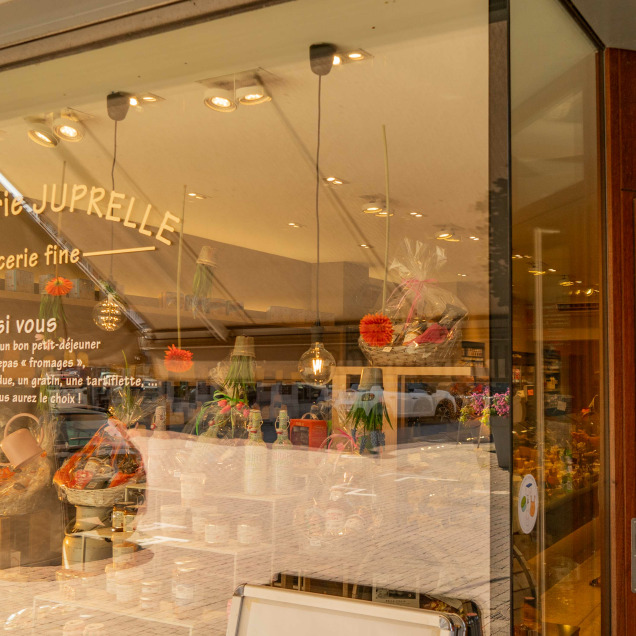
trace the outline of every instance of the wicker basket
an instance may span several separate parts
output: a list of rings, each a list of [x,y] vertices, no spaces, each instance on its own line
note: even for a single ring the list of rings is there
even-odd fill
[[[116,503],[125,499],[125,493],[126,483],[112,488],[83,490],[70,488],[66,486],[57,484],[61,499],[66,499],[70,504],[83,506],[96,507],[111,507]]]
[[[457,323],[447,339],[442,343],[438,344],[430,343],[425,343],[415,347],[409,346],[375,347],[369,345],[360,336],[359,341],[359,347],[372,366],[382,367],[387,366],[412,367],[429,366],[446,366],[457,362],[460,355],[460,348],[462,332],[461,327],[462,320]]]

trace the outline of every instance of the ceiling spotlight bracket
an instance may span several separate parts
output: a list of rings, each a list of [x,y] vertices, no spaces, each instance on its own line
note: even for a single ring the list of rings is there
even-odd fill
[[[127,115],[130,105],[130,95],[124,92],[119,91],[117,92],[113,92],[107,95],[107,110],[109,118],[115,121],[123,121]]]
[[[333,44],[327,43],[317,43],[310,46],[309,54],[311,70],[315,74],[321,76],[328,75],[332,68],[334,56],[337,50]]]

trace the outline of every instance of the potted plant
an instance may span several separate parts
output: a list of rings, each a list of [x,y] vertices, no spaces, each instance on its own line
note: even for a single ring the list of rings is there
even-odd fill
[[[493,437],[499,467],[509,469],[511,458],[510,420],[510,388],[504,393],[490,394],[489,388],[483,389],[479,388],[471,394],[460,412],[460,422],[467,426],[474,425],[484,425],[488,427]],[[479,434],[478,447],[481,439],[481,434]]]
[[[490,429],[493,437],[499,467],[508,470],[511,464],[511,448],[510,401],[510,387],[506,392],[494,394],[490,399],[489,418]]]

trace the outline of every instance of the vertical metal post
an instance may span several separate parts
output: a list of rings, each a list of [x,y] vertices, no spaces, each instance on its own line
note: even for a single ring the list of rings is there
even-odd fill
[[[537,425],[536,429],[538,466],[538,478],[537,482],[539,502],[537,524],[537,545],[540,576],[536,601],[540,608],[540,616],[543,634],[546,628],[545,605],[540,597],[545,590],[546,573],[545,552],[545,415],[544,392],[544,339],[543,316],[544,311],[543,290],[543,275],[537,273],[534,277],[534,312],[535,334],[535,388]],[[541,271],[542,264],[542,244],[543,234],[556,234],[559,230],[548,230],[536,227],[534,231],[534,270]]]

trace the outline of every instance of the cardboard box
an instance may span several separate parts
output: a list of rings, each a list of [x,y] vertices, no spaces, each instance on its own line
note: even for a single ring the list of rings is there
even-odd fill
[[[5,290],[8,291],[34,293],[34,276],[32,272],[26,270],[14,269],[12,270],[7,270],[5,274]]]

